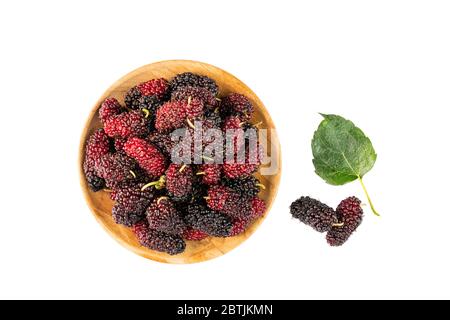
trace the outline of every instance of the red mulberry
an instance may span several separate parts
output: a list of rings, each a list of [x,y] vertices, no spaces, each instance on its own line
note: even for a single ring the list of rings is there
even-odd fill
[[[166,177],[166,188],[168,192],[170,197],[176,201],[182,202],[190,199],[193,187],[193,178],[194,180],[193,172],[191,167],[187,165],[183,165],[171,164],[165,173]]]
[[[200,171],[196,173],[202,177],[202,182],[205,184],[210,185],[214,185],[219,183],[221,179],[222,172],[222,168],[221,165],[215,164],[205,164],[200,166]]]
[[[191,228],[186,228],[182,235],[182,236],[184,240],[195,241],[199,241],[203,240],[208,237],[208,234],[202,231]]]
[[[117,115],[123,112],[125,110],[124,109],[117,100],[118,99],[112,98],[108,98],[106,99],[105,99],[100,108],[99,112],[99,116],[102,123],[104,124],[106,120],[107,120],[113,116]]]
[[[165,158],[161,152],[157,148],[146,141],[138,138],[132,138],[127,141],[124,147],[125,152],[131,157],[135,159],[144,170],[153,178],[157,178],[164,174],[166,167],[166,162]]]
[[[228,215],[233,218],[242,218],[247,217],[251,215],[251,204],[248,199],[244,199],[231,189],[227,187],[218,185],[219,186],[212,186],[208,191],[207,203],[210,208],[214,210]]]
[[[129,138],[130,137],[141,137],[147,135],[149,132],[149,121],[141,111],[132,111],[130,112],[124,113],[114,116],[113,116],[106,120],[104,127],[105,131],[107,135],[114,138],[117,137]]]

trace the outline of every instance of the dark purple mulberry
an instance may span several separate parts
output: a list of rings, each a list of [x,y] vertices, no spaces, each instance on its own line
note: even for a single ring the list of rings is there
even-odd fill
[[[184,252],[186,244],[180,235],[173,235],[150,229],[149,228],[147,221],[143,221],[133,226],[133,232],[135,233],[138,240],[141,245],[150,249],[153,250],[167,253],[171,255],[175,255]]]
[[[217,237],[225,237],[229,236],[233,225],[231,220],[228,216],[214,211],[203,205],[194,204],[188,206],[187,211],[185,218],[186,223],[191,227],[195,229],[206,233],[209,235]]]
[[[194,87],[200,87],[207,88],[215,97],[218,93],[218,87],[215,81],[211,79],[206,76],[196,74],[189,72],[185,72],[187,73],[182,73],[177,75],[171,80],[170,84],[170,88],[172,92],[176,91],[180,88],[189,86]]]
[[[143,183],[137,184],[131,184],[114,190],[111,195],[112,200],[114,200],[122,207],[129,212],[134,212],[139,215],[143,215],[154,199],[157,191],[152,187],[148,188],[142,191]]]
[[[129,211],[128,208],[125,207],[117,203],[113,206],[112,212],[112,216],[115,222],[115,223],[123,225],[127,227],[131,227],[135,224],[144,219],[145,216],[143,214],[139,214],[133,211]]]
[[[179,87],[176,91],[172,92],[172,99],[186,101],[190,98],[195,98],[201,100],[205,105],[209,109],[215,109],[218,105],[218,101],[213,93],[206,88],[200,87],[184,86],[186,87]]]
[[[137,176],[135,172],[137,167],[137,162],[133,159],[129,157],[123,152],[117,152],[119,153],[109,154],[105,155],[95,162],[95,168],[97,173],[99,177],[105,179],[106,184],[109,188],[113,188],[122,183],[128,180],[135,179]]]
[[[167,233],[172,234],[182,234],[186,227],[186,226],[180,214],[177,210],[173,204],[167,197],[162,197],[153,201],[153,202],[149,207],[146,212],[147,219],[150,228]]]
[[[317,200],[313,199],[309,197],[301,197],[301,198],[292,203],[290,207],[290,211],[293,217],[299,220],[305,224],[310,226],[319,232],[326,232],[330,230],[334,224],[338,222],[336,214],[333,209]]]
[[[249,177],[238,179],[229,180],[225,180],[224,185],[231,188],[236,192],[242,197],[249,199],[255,197],[260,191],[264,187],[257,178],[253,176],[249,176]]]

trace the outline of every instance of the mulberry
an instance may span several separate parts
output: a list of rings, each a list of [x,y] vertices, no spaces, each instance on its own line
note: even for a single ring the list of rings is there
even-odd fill
[[[104,101],[101,105],[99,112],[99,116],[102,123],[104,124],[106,120],[110,118],[123,112],[124,110],[123,108],[117,100],[118,99],[112,98],[108,98],[104,100]]]
[[[132,184],[124,186],[114,190],[111,194],[112,201],[114,200],[123,208],[128,212],[134,212],[138,215],[143,215],[154,199],[156,194],[155,190],[153,188],[149,188],[142,190],[143,185],[145,184],[142,183],[138,184]]]
[[[186,103],[186,116],[188,120],[193,121],[200,119],[203,115],[204,111],[204,103],[200,100],[196,98],[191,98],[189,97]]]
[[[155,126],[158,131],[163,132],[167,132],[175,129],[184,127],[186,122],[186,103],[177,101],[170,101],[162,105],[158,110],[156,114]]]
[[[358,198],[354,197],[349,197],[341,202],[336,209],[336,213],[339,221],[336,225],[331,228],[327,235],[327,242],[332,246],[340,246],[344,244],[361,224],[363,219],[363,211],[361,207],[361,202]]]
[[[172,151],[177,157],[182,158],[186,162],[190,161],[194,163],[202,163],[205,157],[212,158],[212,160],[217,157],[221,159],[223,152],[223,144],[222,135],[220,129],[214,127],[212,123],[204,121],[203,122],[195,122],[196,128],[185,128],[180,132],[179,139],[174,146],[177,146]],[[191,154],[185,154],[185,152],[189,153]]]
[[[196,241],[200,241],[208,237],[208,234],[202,231],[191,228],[186,228],[182,235],[182,236],[184,240]]]
[[[149,228],[171,234],[182,234],[185,228],[184,222],[181,216],[172,203],[172,202],[165,197],[161,197],[153,202],[149,207],[146,212],[147,219],[149,224]]]
[[[126,138],[119,138],[121,137],[114,139],[114,148],[115,152],[120,152],[124,151],[124,146],[127,140]]]
[[[200,75],[189,72],[179,74],[172,79],[170,83],[170,87],[172,92],[176,91],[180,88],[189,86],[194,87],[202,87],[208,89],[215,97],[218,93],[218,87],[215,81],[205,76]]]
[[[202,182],[198,176],[196,176],[195,178],[194,176],[194,181],[193,185],[191,201],[189,202],[197,204],[204,203],[205,203],[205,197],[207,196],[208,190],[208,186],[202,183]]]
[[[246,177],[239,179],[229,179],[225,180],[224,185],[231,188],[241,196],[245,198],[250,199],[256,196],[260,191],[260,190],[265,188],[265,186],[261,184],[259,180],[253,176],[248,176],[250,177]]]
[[[221,128],[223,120],[222,119],[219,112],[217,112],[214,110],[207,110],[205,113],[204,122],[208,123],[208,126],[217,128]]]
[[[239,140],[233,144],[231,148],[228,142],[230,137],[227,137],[227,141],[226,158],[223,168],[224,174],[226,178],[233,179],[242,178],[250,176],[256,172],[261,164],[262,156],[263,158],[262,149],[259,144],[253,145],[256,143],[250,143],[247,149],[246,144],[242,144],[242,140]],[[244,142],[246,141],[244,138]]]
[[[158,78],[160,79],[153,79],[142,83],[137,86],[138,90],[145,96],[156,96],[161,99],[165,97],[167,94],[169,88],[169,84],[167,80],[163,78]]]
[[[209,235],[217,237],[225,237],[229,236],[232,226],[231,219],[227,216],[223,214],[214,211],[202,205],[195,204],[193,205],[189,205],[187,209],[187,213],[185,216],[185,220],[188,225],[195,229],[199,230],[208,234]]]
[[[133,87],[126,93],[125,98],[125,104],[127,107],[128,108],[134,110],[138,110],[140,105],[140,101],[139,100],[142,96],[142,94],[138,88],[137,87]]]
[[[97,175],[92,165],[91,167],[90,167],[88,162],[85,161],[83,166],[88,186],[93,192],[97,192],[105,188],[106,184],[105,180]]]
[[[217,185],[209,188],[207,198],[206,198],[208,206],[209,207],[214,210],[228,215],[233,218],[243,218],[247,217],[251,215],[251,204],[249,200],[241,198],[238,194],[228,187]]]
[[[257,164],[245,163],[225,163],[223,166],[223,170],[226,177],[232,179],[247,177],[253,174],[257,171],[258,167],[258,165]]]
[[[220,107],[223,116],[236,115],[246,120],[250,119],[254,110],[254,107],[250,100],[245,96],[241,94],[236,93],[232,93],[222,99]]]
[[[158,147],[161,152],[168,158],[171,158],[172,150],[174,143],[171,138],[170,134],[167,134],[158,132],[154,132],[149,135],[149,136],[147,140],[152,144]]]
[[[267,209],[265,201],[257,197],[254,197],[251,201],[251,213],[250,217],[252,220],[257,219],[263,216],[265,213]]]
[[[221,165],[215,164],[205,164],[200,166],[200,172],[197,172],[197,175],[200,175],[202,178],[202,183],[209,185],[214,185],[219,183],[221,179],[222,170]]]
[[[170,197],[176,201],[183,202],[189,199],[191,195],[193,186],[193,172],[191,167],[187,165],[183,165],[171,164],[165,173],[166,177],[166,188]]]
[[[127,93],[125,97],[125,103],[128,108],[135,110],[139,109],[141,107],[141,103],[140,99],[144,96],[156,96],[159,100],[163,100],[167,97],[169,88],[167,80],[161,78],[159,79],[155,79],[144,82],[130,89]]]
[[[105,179],[106,184],[109,188],[113,188],[117,185],[127,180],[130,180],[136,178],[135,170],[137,166],[136,161],[128,156],[122,152],[112,154],[108,154],[102,157],[96,161],[95,166],[96,171],[99,177]]]
[[[317,200],[313,199],[309,197],[302,197],[297,200],[291,204],[290,209],[291,214],[294,218],[298,219],[305,224],[310,226],[319,232],[326,232],[331,230],[332,226],[338,222],[336,214],[333,209]]]
[[[157,148],[146,141],[138,138],[130,138],[126,143],[124,147],[125,152],[131,157],[135,159],[142,168],[147,171],[151,178],[157,178],[161,176],[164,172],[166,168],[166,162],[165,158],[161,152]]]
[[[250,225],[252,221],[251,219],[245,218],[236,218],[238,219],[234,219],[233,222],[232,228],[229,235],[230,237],[239,235],[246,231]]]
[[[111,146],[110,141],[108,137],[103,129],[99,129],[90,136],[86,145],[86,156],[89,160],[94,162],[110,152],[110,148]]]
[[[117,137],[127,138],[132,137],[141,137],[147,135],[149,132],[149,119],[140,111],[132,111],[130,112],[124,113],[114,116],[113,116],[106,120],[104,127],[105,131],[107,135],[114,138]]]
[[[86,145],[85,153],[85,157],[83,165],[83,170],[86,177],[87,183],[90,189],[95,192],[99,191],[105,187],[105,181],[103,178],[99,177],[95,169],[95,162],[110,152],[110,142],[108,137],[105,133],[103,129],[99,129],[93,134],[89,138]]]
[[[144,215],[140,214],[137,213],[133,211],[129,211],[128,208],[125,207],[117,203],[113,206],[112,212],[112,216],[115,222],[115,223],[123,225],[127,227],[131,227],[135,224],[144,219]]]
[[[134,225],[133,230],[138,240],[141,245],[148,248],[152,250],[163,252],[173,255],[179,254],[185,251],[186,244],[182,238],[178,235],[173,235],[151,229],[149,228],[148,223],[145,221]]]
[[[176,129],[186,126],[187,120],[194,121],[200,118],[203,114],[203,102],[194,98],[187,101],[170,101],[161,106],[156,113],[155,126],[157,130],[161,132],[165,132]]]
[[[173,100],[186,101],[190,98],[195,98],[201,100],[208,109],[215,109],[218,105],[218,101],[212,92],[206,88],[202,87],[184,86],[186,87],[179,87],[176,91],[172,92],[172,96],[171,96]]]
[[[139,104],[138,107],[141,110],[148,110],[153,119],[155,117],[157,109],[164,103],[156,96],[142,96],[138,101]]]

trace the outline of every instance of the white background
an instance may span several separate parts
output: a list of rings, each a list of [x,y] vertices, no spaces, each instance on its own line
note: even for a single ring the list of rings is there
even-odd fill
[[[0,298],[146,298],[150,299],[245,298],[305,299],[320,298],[450,298],[449,258],[450,232],[449,191],[449,144],[448,123],[450,104],[450,4],[446,1],[228,1],[73,1],[12,1],[0,3],[1,168],[0,185]],[[219,259],[196,265],[166,265],[146,260],[124,249],[105,233],[93,218],[81,195],[77,167],[78,145],[83,125],[95,101],[117,79],[139,66],[156,61],[176,58],[204,61],[218,66],[234,74],[251,87],[267,106],[278,126],[283,150],[284,170],[279,196],[269,216],[252,238],[235,250]],[[354,121],[371,139],[378,154],[378,162],[364,180],[382,217],[376,218],[367,209],[364,224],[343,248],[328,248],[323,236],[290,219],[288,207],[299,195],[312,195],[334,206],[343,198],[353,194],[364,197],[358,183],[337,187],[329,186],[314,174],[309,141],[320,120],[318,112],[340,114]]]

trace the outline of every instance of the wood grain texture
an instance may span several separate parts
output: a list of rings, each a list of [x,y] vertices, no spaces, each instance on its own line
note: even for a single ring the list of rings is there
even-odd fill
[[[200,241],[187,241],[187,247],[185,252],[179,255],[171,256],[167,254],[150,250],[140,246],[131,230],[125,227],[115,224],[111,216],[113,201],[109,199],[109,194],[103,191],[95,193],[90,191],[85,180],[82,167],[85,151],[85,144],[89,135],[102,126],[98,117],[98,109],[102,101],[108,97],[113,97],[122,103],[126,92],[132,87],[146,80],[163,77],[169,80],[178,73],[187,72],[192,72],[208,76],[215,80],[219,86],[220,90],[219,97],[232,92],[236,92],[246,95],[255,106],[256,110],[251,122],[256,123],[262,121],[260,128],[275,129],[275,126],[268,112],[258,97],[241,81],[229,73],[211,65],[199,62],[183,60],[173,60],[154,63],[142,67],[130,73],[119,80],[104,93],[92,109],[83,131],[81,139],[79,155],[79,167],[81,186],[88,205],[97,220],[114,239],[124,246],[137,254],[149,259],[165,263],[180,264],[201,262],[221,256],[235,248],[251,236],[263,221],[270,209],[276,196],[280,181],[281,171],[281,151],[277,137],[274,142],[269,139],[269,145],[273,145],[276,154],[270,155],[273,161],[278,161],[278,171],[275,175],[267,176],[261,176],[258,172],[257,176],[267,188],[260,193],[260,197],[266,201],[268,210],[265,215],[254,223],[246,232],[238,236],[230,238],[210,238]]]

